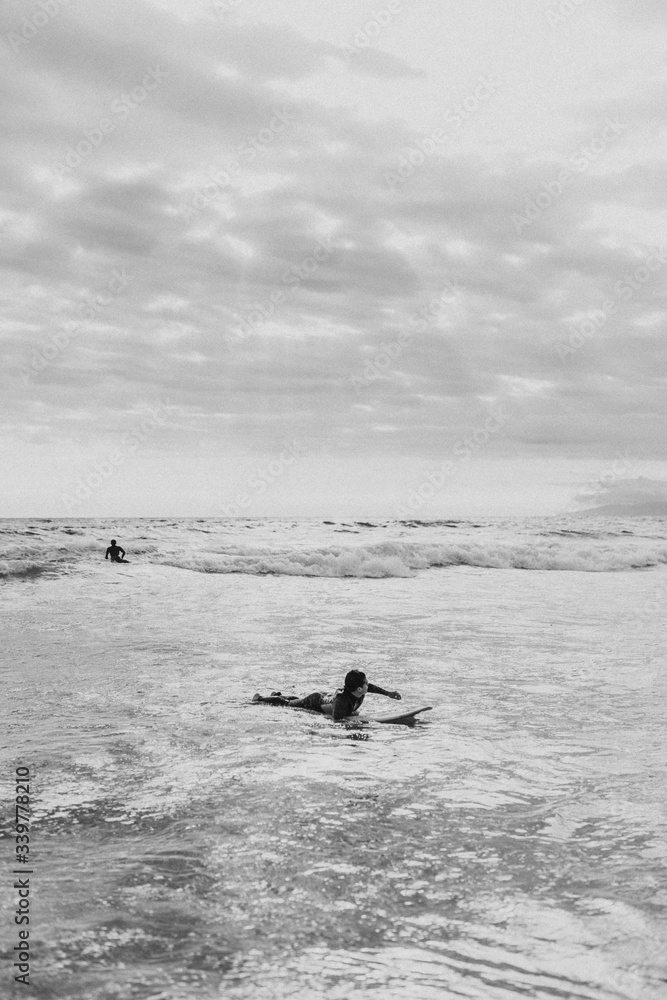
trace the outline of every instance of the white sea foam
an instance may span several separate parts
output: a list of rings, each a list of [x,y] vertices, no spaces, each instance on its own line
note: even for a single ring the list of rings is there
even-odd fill
[[[398,522],[383,524],[355,522],[354,536],[340,533],[350,525],[329,522],[283,522],[266,519],[250,523],[210,520],[193,522],[186,519],[176,522],[141,520],[123,522],[77,521],[74,527],[66,522],[0,522],[0,580],[67,573],[104,563],[104,552],[111,536],[118,537],[130,563],[155,563],[201,573],[366,578],[410,577],[433,568],[459,566],[547,571],[611,572],[643,569],[667,563],[667,540],[664,520],[584,522],[574,520],[488,523],[454,522]]]
[[[421,570],[458,565],[503,569],[547,570],[601,572],[645,568],[667,562],[667,545],[643,540],[597,540],[562,537],[514,543],[477,543],[473,542],[449,543],[387,542],[365,546],[278,549],[237,546],[222,552],[188,552],[177,556],[157,557],[160,562],[199,572],[292,575],[329,577],[408,577]]]

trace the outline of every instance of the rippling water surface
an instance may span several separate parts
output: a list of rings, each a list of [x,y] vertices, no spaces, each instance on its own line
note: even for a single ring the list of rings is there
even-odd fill
[[[33,900],[31,996],[63,1000],[312,998],[398,1000],[458,997],[498,1000],[511,997],[658,1000],[667,997],[667,880],[664,627],[665,568],[589,573],[452,566],[379,579],[204,573],[135,558],[127,567],[85,562],[66,574],[24,578],[3,588],[3,641],[10,709],[2,740],[7,772],[27,763],[33,772]],[[254,691],[303,691],[337,686],[350,667],[362,667],[377,684],[402,691],[404,706],[434,705],[415,727],[333,723],[312,714],[248,703]],[[12,899],[3,900],[3,954],[13,948]],[[367,696],[363,711],[369,716],[396,707],[379,696]]]

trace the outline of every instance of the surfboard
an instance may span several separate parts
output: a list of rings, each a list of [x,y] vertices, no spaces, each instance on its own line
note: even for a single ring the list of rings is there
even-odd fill
[[[424,706],[409,710],[401,710],[371,718],[369,721],[384,723],[405,724],[409,725],[414,724],[417,716],[424,712],[432,710],[432,706]]]
[[[371,717],[363,715],[353,714],[337,721],[347,723],[360,723],[364,725],[373,722],[392,724],[414,725],[421,713],[432,710],[432,706],[421,706],[414,709],[403,709],[378,716]],[[287,707],[281,699],[285,696],[280,695],[262,696],[255,694],[250,704],[272,704]],[[299,707],[294,710],[314,715],[318,715],[331,720],[331,714],[305,708]]]

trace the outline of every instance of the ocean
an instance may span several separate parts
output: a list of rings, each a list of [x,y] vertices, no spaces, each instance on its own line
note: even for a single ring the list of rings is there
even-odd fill
[[[239,519],[11,520],[0,521],[0,589],[3,666],[2,821],[5,867],[0,906],[2,996],[52,1000],[283,1000],[437,1000],[441,998],[623,1000],[663,1000],[667,995],[667,872],[665,614],[667,599],[667,519],[599,518],[573,515],[556,518],[424,522]],[[334,690],[351,668],[363,669],[373,683],[402,692],[401,707],[434,706],[412,727],[356,721],[336,725],[322,715],[251,703],[254,692]],[[361,713],[371,719],[400,703],[368,694]],[[104,552],[112,536],[127,551],[128,564],[105,563]]]

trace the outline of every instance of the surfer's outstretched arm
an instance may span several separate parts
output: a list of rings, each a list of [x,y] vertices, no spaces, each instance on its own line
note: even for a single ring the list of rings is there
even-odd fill
[[[397,691],[388,691],[376,685],[369,683],[368,686],[368,693],[375,693],[386,696],[395,700],[401,700],[401,694]]]
[[[399,701],[402,697],[398,691],[388,691],[376,685],[369,683],[364,672],[354,669],[347,673],[345,678],[344,687],[336,692],[333,702],[333,720],[338,721],[350,716],[357,714],[367,692],[380,694]]]

